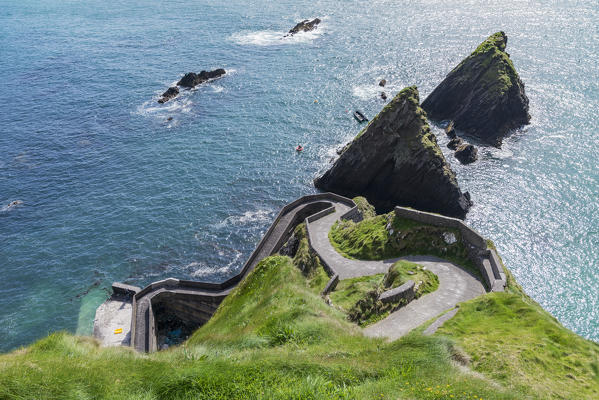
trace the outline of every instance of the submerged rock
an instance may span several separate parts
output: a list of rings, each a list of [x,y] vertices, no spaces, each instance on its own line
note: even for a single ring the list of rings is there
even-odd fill
[[[192,88],[211,79],[217,78],[225,74],[226,72],[223,68],[212,71],[202,71],[198,74],[191,72],[187,73],[176,85],[184,87]]]
[[[458,147],[454,154],[457,159],[463,164],[468,164],[472,163],[477,160],[477,152],[478,154],[477,148],[470,144],[466,143]]]
[[[449,73],[421,105],[430,117],[436,120],[450,119],[454,121],[455,128],[492,145],[499,145],[502,138],[512,130],[530,122],[528,99],[524,89],[524,84],[520,79],[506,50],[507,38],[504,32],[497,32],[484,41],[476,50]]]
[[[173,86],[166,90],[158,101],[158,103],[164,103],[171,99],[175,97],[179,94],[179,88],[175,86]]]
[[[426,114],[419,105],[419,95],[416,87],[408,87],[396,95],[393,99],[345,149],[333,166],[322,176],[315,180],[315,186],[323,190],[335,192],[349,197],[364,196],[374,205],[382,211],[391,209],[397,205],[413,207],[420,210],[430,211],[461,218],[465,216],[471,204],[469,194],[461,192],[454,173],[448,165],[426,120]]]
[[[300,22],[293,27],[286,36],[291,36],[297,33],[302,32],[306,32],[311,31],[317,28],[317,25],[322,21],[318,18],[316,18],[311,21],[306,19]]]
[[[380,95],[383,100],[387,100],[387,96],[385,92],[382,92],[381,95]]]

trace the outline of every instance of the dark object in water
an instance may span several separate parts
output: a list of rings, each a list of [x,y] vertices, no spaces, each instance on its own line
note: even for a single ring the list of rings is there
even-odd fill
[[[303,151],[303,146],[299,145],[296,147],[296,151],[299,152]]]
[[[384,87],[386,84],[386,79],[382,79],[379,83],[379,86]]]
[[[294,35],[295,34],[301,32],[306,32],[314,30],[321,21],[319,18],[316,18],[311,21],[309,20],[304,20],[295,25],[288,33],[285,37]]]
[[[179,88],[177,86],[173,86],[168,89],[163,93],[161,98],[158,101],[158,103],[164,103],[177,96],[178,96],[179,92]]]
[[[177,82],[176,86],[171,87],[166,90],[162,95],[158,102],[162,104],[178,96],[180,91],[179,92],[179,87],[189,88],[189,89],[193,88],[198,85],[206,82],[210,80],[218,78],[225,74],[227,72],[221,68],[213,71],[202,71],[198,74],[191,72],[186,74]]]
[[[448,142],[447,147],[452,150],[456,150],[456,149],[464,144],[464,141],[460,138],[456,136],[456,137],[453,138]]]
[[[353,115],[356,120],[361,123],[366,122],[364,121],[369,121],[360,111],[356,110],[357,111],[354,111]]]
[[[475,162],[478,158],[478,154],[477,148],[470,144],[464,143],[456,149],[454,154],[457,159],[463,164],[469,164]]]
[[[380,95],[383,100],[387,100],[387,96],[385,92],[382,92],[381,95]]]
[[[226,73],[225,69],[220,68],[213,71],[202,71],[198,74],[191,72],[184,75],[177,83],[177,85],[183,87],[192,88],[196,86],[209,80],[218,78]]]

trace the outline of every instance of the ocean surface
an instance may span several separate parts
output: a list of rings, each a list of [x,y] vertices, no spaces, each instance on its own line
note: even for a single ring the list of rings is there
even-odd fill
[[[474,0],[364,1],[139,1],[0,0],[0,338],[0,351],[7,351],[59,330],[90,335],[95,308],[107,298],[113,280],[142,285],[168,277],[220,281],[240,269],[282,205],[315,190],[311,180],[328,166],[337,148],[351,139],[360,129],[350,112],[358,108],[371,118],[383,107],[378,80],[387,79],[386,94],[393,95],[406,86],[418,85],[422,101],[446,74],[489,35],[503,29],[509,37],[508,50],[527,88],[532,123],[506,140],[501,149],[480,147],[480,162],[461,167],[445,147],[447,140],[439,127],[433,127],[463,189],[470,192],[475,203],[466,221],[495,242],[503,259],[529,294],[571,330],[599,342],[599,4],[596,0],[479,2]],[[175,100],[160,106],[156,98],[186,72],[221,67],[229,71],[223,78],[182,94]],[[322,17],[318,30],[283,40],[284,33],[304,18]],[[300,142],[306,149],[299,155],[293,150]]]

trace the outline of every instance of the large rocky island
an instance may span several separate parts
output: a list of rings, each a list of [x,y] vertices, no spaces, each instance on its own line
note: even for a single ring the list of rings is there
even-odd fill
[[[455,67],[424,101],[421,105],[431,118],[437,120],[454,120],[454,128],[489,144],[496,145],[501,144],[501,139],[512,130],[529,123],[530,119],[528,101],[522,82],[506,50],[507,38],[505,32],[497,32],[480,44],[474,52]]]
[[[469,195],[460,190],[454,173],[448,165],[426,120],[426,114],[419,105],[419,94],[416,87],[408,87],[401,91],[369,124],[346,148],[329,171],[315,180],[315,187],[351,197],[364,196],[379,209],[387,210],[396,205],[401,205],[461,218],[465,216],[471,204]]]

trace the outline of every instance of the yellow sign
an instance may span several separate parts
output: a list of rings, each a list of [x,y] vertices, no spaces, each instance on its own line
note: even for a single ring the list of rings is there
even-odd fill
[[[123,330],[122,328],[119,328],[114,330],[114,334],[120,334],[124,331]]]

